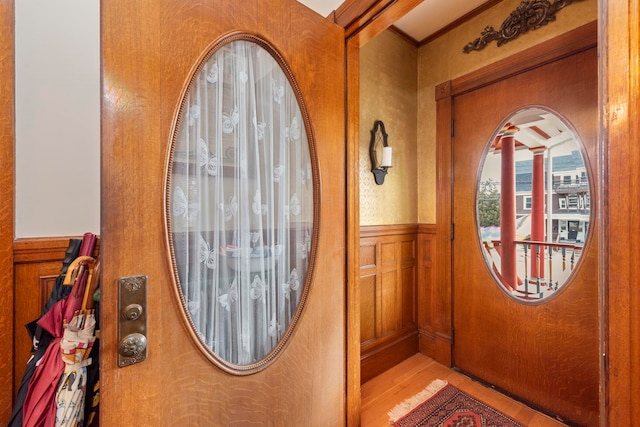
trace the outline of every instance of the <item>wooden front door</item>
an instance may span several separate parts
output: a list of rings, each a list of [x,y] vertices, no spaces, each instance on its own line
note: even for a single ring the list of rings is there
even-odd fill
[[[101,245],[103,310],[101,320],[101,424],[107,426],[134,425],[286,425],[333,426],[345,424],[345,263],[344,31],[294,0],[201,1],[183,0],[142,1],[110,0],[102,1],[102,214]],[[310,117],[310,125],[316,144],[320,191],[318,216],[319,228],[317,254],[307,302],[285,349],[264,370],[248,375],[236,375],[219,368],[201,350],[184,315],[173,280],[166,230],[164,184],[173,125],[183,90],[198,59],[212,42],[233,31],[250,32],[266,40],[280,53],[293,72]],[[120,277],[142,275],[148,276],[147,317],[148,359],[123,368],[118,367],[118,281]]]
[[[598,425],[599,362],[598,249],[598,222],[595,216],[591,216],[589,239],[585,245],[581,260],[564,288],[551,298],[530,304],[513,298],[500,288],[483,257],[476,224],[477,180],[484,150],[500,124],[515,111],[530,105],[544,106],[564,117],[573,127],[584,144],[583,153],[591,185],[591,207],[597,206],[597,135],[598,113],[596,48],[587,50],[457,96],[453,100],[453,115],[455,122],[453,141],[453,194],[452,217],[455,228],[453,244],[453,290],[454,366],[530,403],[579,425]]]

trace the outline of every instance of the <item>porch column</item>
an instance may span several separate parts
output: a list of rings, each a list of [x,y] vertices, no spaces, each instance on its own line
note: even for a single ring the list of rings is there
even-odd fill
[[[501,141],[501,149],[502,153],[501,162],[501,187],[500,210],[500,229],[502,253],[501,256],[501,273],[505,282],[504,285],[510,289],[515,290],[517,286],[516,251],[516,246],[515,242],[516,234],[515,184],[515,162],[514,158],[515,148],[515,143],[514,134],[518,129],[512,126],[503,133]]]
[[[544,188],[544,147],[540,147],[532,150],[533,154],[532,182],[531,226],[531,241],[545,241],[545,225],[544,218],[545,214],[544,203],[545,205]],[[544,264],[544,246],[533,245],[531,252],[531,278],[544,278],[545,273]]]

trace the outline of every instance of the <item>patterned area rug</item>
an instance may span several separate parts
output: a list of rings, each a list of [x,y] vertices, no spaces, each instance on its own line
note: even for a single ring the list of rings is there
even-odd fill
[[[439,426],[446,427],[524,427],[524,426],[482,402],[466,394],[457,388],[442,380],[436,380],[420,393],[393,408],[388,414],[390,418],[390,423],[397,427]]]

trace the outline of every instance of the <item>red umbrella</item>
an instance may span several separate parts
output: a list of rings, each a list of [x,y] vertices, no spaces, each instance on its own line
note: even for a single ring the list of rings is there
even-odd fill
[[[55,426],[56,407],[55,396],[61,376],[64,370],[65,364],[62,359],[60,343],[67,323],[71,322],[76,311],[81,308],[88,279],[96,260],[88,256],[79,256],[70,266],[64,283],[73,286],[71,293],[59,301],[38,321],[38,325],[51,334],[54,338],[46,350],[29,383],[27,395],[23,407],[23,425],[36,427],[41,426]]]

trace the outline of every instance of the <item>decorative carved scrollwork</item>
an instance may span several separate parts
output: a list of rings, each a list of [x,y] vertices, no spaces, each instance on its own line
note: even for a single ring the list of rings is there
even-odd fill
[[[463,47],[463,53],[469,53],[474,50],[481,50],[490,42],[497,40],[497,47],[505,43],[516,38],[521,34],[541,27],[554,20],[557,12],[573,2],[573,0],[556,0],[553,4],[548,0],[526,0],[519,5],[502,24],[498,32],[492,26],[488,26],[481,32],[481,36]]]
[[[131,276],[133,277],[128,277],[123,280],[124,287],[130,292],[135,292],[141,289],[144,284],[145,279],[144,277],[136,276]]]

